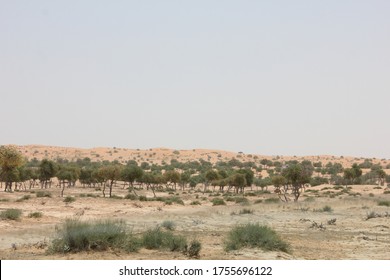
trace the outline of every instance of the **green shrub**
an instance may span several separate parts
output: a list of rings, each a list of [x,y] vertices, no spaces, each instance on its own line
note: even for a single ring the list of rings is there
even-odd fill
[[[244,247],[255,248],[261,248],[268,251],[278,251],[289,252],[289,244],[285,242],[278,236],[276,232],[267,226],[262,226],[258,224],[250,224],[235,226],[228,234],[227,239],[225,243],[225,251],[237,250]]]
[[[67,203],[71,203],[75,201],[76,199],[74,197],[68,196],[64,198],[63,202]]]
[[[110,195],[112,196],[108,198],[115,199],[123,199],[123,197],[116,195]]]
[[[171,251],[180,251],[185,252],[187,249],[187,242],[184,236],[176,236],[169,232],[162,231],[158,226],[157,228],[149,230],[143,234],[142,238],[142,242],[143,246],[147,249],[168,249]]]
[[[266,203],[279,203],[280,199],[278,198],[273,198],[275,197],[271,198],[268,198],[263,201]]]
[[[169,230],[173,231],[175,228],[176,227],[174,222],[169,220],[164,221],[161,225],[164,228],[168,230]]]
[[[7,209],[1,212],[0,213],[0,218],[4,220],[19,220],[22,213],[23,212],[19,209]]]
[[[137,200],[137,196],[134,194],[128,194],[123,198],[133,200]]]
[[[62,227],[58,232],[58,238],[54,239],[49,249],[49,252],[54,253],[62,253],[86,251],[103,251],[112,248],[122,249],[129,252],[133,252],[138,250],[140,246],[140,242],[130,234],[126,232],[124,222],[120,221],[110,221],[110,220],[90,222],[82,222],[78,220],[66,220]]]
[[[378,201],[378,206],[385,206],[390,207],[390,201]]]
[[[200,254],[200,251],[202,247],[200,242],[196,240],[192,240],[190,244],[188,250],[188,256],[192,258],[199,258]]]
[[[223,199],[219,198],[213,198],[211,201],[213,205],[213,206],[226,205],[225,201]]]
[[[324,212],[331,212],[334,210],[329,206],[327,205],[323,207],[322,210]]]
[[[138,197],[139,201],[148,201],[147,197],[142,195]]]
[[[28,200],[32,197],[29,195],[24,195],[24,196],[16,200],[16,202],[21,202],[25,200]]]
[[[254,211],[251,209],[243,208],[245,209],[241,209],[239,212],[240,215],[245,214],[253,214]]]
[[[189,204],[192,205],[200,205],[202,204],[198,201],[193,201]]]
[[[36,197],[47,197],[51,198],[52,196],[53,195],[49,192],[42,191],[38,191],[37,193],[36,191]]]
[[[183,200],[179,197],[175,196],[171,197],[169,197],[165,199],[165,202],[166,204],[170,203],[170,204],[174,203],[182,205],[184,205],[184,204]]]
[[[41,218],[43,216],[42,212],[31,212],[33,213],[29,213],[28,217],[31,218]]]
[[[254,201],[254,204],[258,204],[263,202],[263,200],[262,199],[258,199]]]

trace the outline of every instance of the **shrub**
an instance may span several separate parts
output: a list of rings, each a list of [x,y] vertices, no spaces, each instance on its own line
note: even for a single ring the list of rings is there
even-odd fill
[[[51,198],[52,196],[50,192],[41,191],[37,191],[39,192],[36,192],[36,197],[47,197]]]
[[[289,252],[289,244],[285,242],[278,236],[276,232],[267,226],[262,226],[258,224],[253,224],[249,223],[249,224],[237,226],[230,231],[227,239],[225,243],[225,251],[237,250],[244,247],[257,248],[261,248],[268,251],[275,251],[277,250],[285,252]]]
[[[185,237],[180,236],[176,236],[169,232],[162,231],[158,226],[157,228],[149,230],[143,234],[142,239],[142,243],[145,248],[150,249],[168,249],[171,251],[180,251],[185,252],[187,248],[187,242]]]
[[[19,209],[8,209],[1,212],[0,213],[0,218],[4,220],[19,220],[22,213],[23,212]]]
[[[390,201],[378,201],[378,206],[385,206],[390,207]]]
[[[16,200],[16,202],[22,202],[22,201],[30,199],[32,197],[29,195],[24,195],[24,196]]]
[[[202,247],[200,242],[196,240],[192,240],[188,249],[188,253],[189,257],[194,258],[199,258],[200,254],[201,247]]]
[[[49,252],[54,253],[63,253],[85,251],[103,251],[109,248],[114,248],[123,249],[129,252],[133,252],[138,250],[140,246],[140,242],[130,234],[126,233],[124,221],[112,221],[108,220],[91,222],[82,222],[78,220],[66,220],[62,227],[58,232],[58,238],[54,239],[49,249]]]
[[[266,203],[279,203],[280,199],[279,201],[279,198],[268,198],[263,201]]]
[[[137,200],[137,196],[133,194],[128,194],[123,198],[133,200]]]
[[[254,204],[258,204],[263,202],[263,200],[262,199],[258,199],[254,201]]]
[[[167,220],[163,222],[161,226],[166,229],[169,230],[173,231],[175,228],[175,223],[173,221]]]
[[[200,205],[202,204],[198,201],[193,201],[189,204],[192,205]]]
[[[28,217],[31,218],[41,218],[43,216],[42,212],[31,212],[33,213],[29,213]]]
[[[223,199],[219,198],[213,198],[211,201],[213,205],[213,206],[226,205],[225,201]]]
[[[241,209],[239,212],[240,216],[242,214],[253,214],[254,211],[251,209],[243,208],[245,209]]]
[[[62,201],[66,203],[71,203],[75,201],[76,199],[73,197],[67,196],[68,197],[64,197],[66,198]]]
[[[380,217],[380,214],[377,213],[373,211],[372,211],[366,214],[366,220],[368,220],[374,218]]]
[[[179,197],[175,196],[171,197],[166,198],[165,202],[166,204],[170,203],[170,204],[174,203],[182,205],[184,205],[184,204],[183,200]]]
[[[138,197],[139,201],[147,201],[148,200],[146,196],[144,196],[142,195]]]
[[[327,205],[323,207],[322,210],[324,212],[331,212],[334,210],[329,206]]]

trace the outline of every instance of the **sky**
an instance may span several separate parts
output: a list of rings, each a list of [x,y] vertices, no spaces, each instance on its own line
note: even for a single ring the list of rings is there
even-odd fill
[[[164,1],[99,1],[93,0],[75,1],[10,1],[0,0],[0,144],[36,144],[88,148],[97,147],[148,148],[165,147],[177,149],[205,148],[268,155],[324,155],[390,158],[389,104],[390,100],[390,1],[335,0],[279,1],[230,0]]]

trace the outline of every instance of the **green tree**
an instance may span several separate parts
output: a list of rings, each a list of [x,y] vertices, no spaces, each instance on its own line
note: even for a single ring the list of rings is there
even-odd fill
[[[24,160],[20,152],[17,151],[14,147],[8,146],[0,146],[0,177],[1,181],[5,182],[5,191],[12,192],[12,183],[19,181],[19,172],[18,168],[24,164]]]
[[[305,163],[302,164],[298,163],[296,164],[291,164],[286,167],[282,172],[282,176],[286,178],[286,182],[287,186],[285,190],[290,189],[292,194],[294,195],[294,201],[298,201],[299,198],[304,188],[305,184],[308,184],[312,175],[313,170],[312,165],[310,166],[309,164]]]
[[[104,180],[105,182],[103,188],[103,195],[105,198],[105,190],[106,186],[109,186],[109,197],[112,197],[112,192],[113,186],[116,182],[116,181],[120,179],[121,172],[122,166],[118,165],[104,165],[106,166],[102,166],[99,170],[100,176],[105,179]]]
[[[58,166],[52,161],[47,159],[43,159],[40,164],[39,167],[39,179],[41,183],[41,188],[46,188],[51,186],[51,179],[56,176],[56,174],[58,170]]]
[[[122,180],[129,183],[131,189],[134,193],[137,197],[138,196],[136,192],[135,193],[134,182],[136,181],[140,181],[140,179],[144,176],[144,172],[142,168],[137,166],[138,165],[128,165],[122,170],[121,175]]]

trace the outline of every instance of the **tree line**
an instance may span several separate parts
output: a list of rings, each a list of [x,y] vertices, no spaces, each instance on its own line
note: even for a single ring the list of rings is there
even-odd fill
[[[236,159],[232,159],[228,161],[220,161],[214,164],[202,159],[184,162],[173,159],[169,164],[164,162],[160,165],[143,162],[139,164],[132,159],[123,164],[116,161],[93,162],[90,158],[79,159],[72,162],[62,159],[53,160],[45,159],[40,161],[36,159],[27,160],[13,146],[0,146],[0,183],[5,185],[5,191],[12,191],[12,186],[16,188],[29,189],[39,186],[43,188],[51,188],[55,178],[62,195],[66,187],[74,187],[78,183],[84,187],[100,187],[104,196],[113,197],[113,186],[126,186],[138,197],[137,188],[145,188],[151,191],[156,198],[156,191],[164,188],[173,190],[200,187],[205,192],[211,188],[222,192],[231,191],[242,194],[246,188],[259,187],[263,189],[272,186],[282,201],[288,201],[290,193],[296,202],[306,187],[324,184],[348,185],[353,184],[379,184],[383,185],[390,182],[390,176],[386,174],[382,166],[373,164],[367,160],[360,164],[354,163],[351,168],[345,168],[339,163],[330,162],[326,164],[304,160],[300,162],[295,160],[284,162],[263,159],[258,162],[242,162]],[[263,178],[259,172],[266,170],[268,175]],[[363,175],[362,169],[367,167],[371,170]]]

